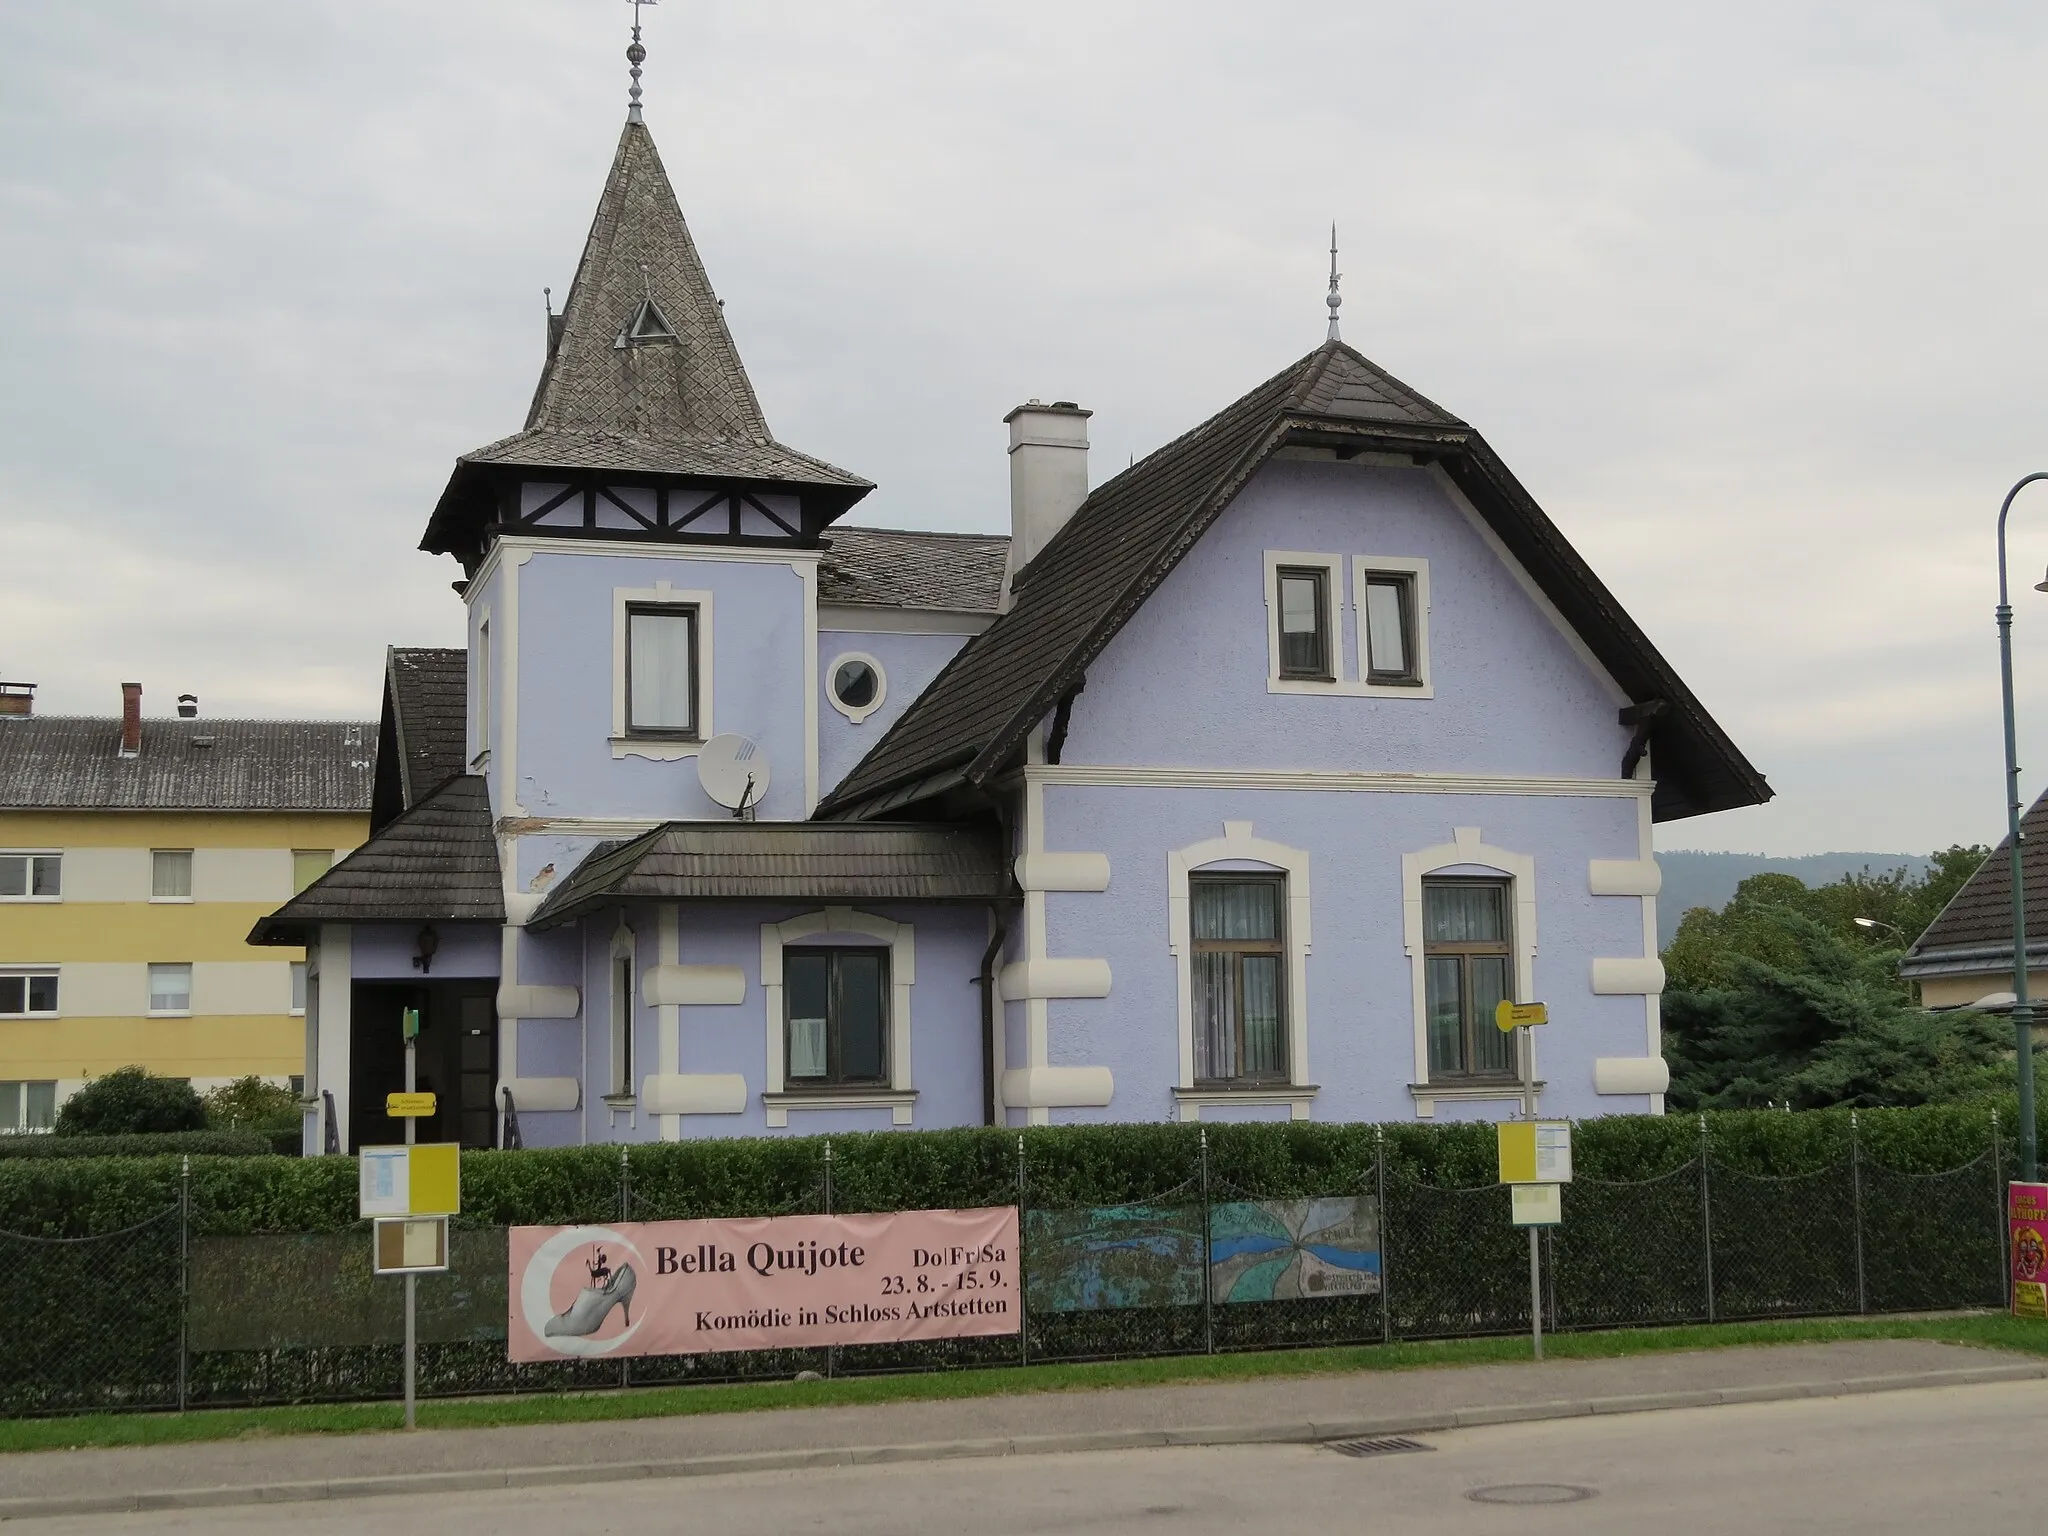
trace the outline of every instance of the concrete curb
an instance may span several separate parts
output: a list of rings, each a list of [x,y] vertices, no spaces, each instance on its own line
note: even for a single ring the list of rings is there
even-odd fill
[[[211,1508],[400,1495],[423,1495],[768,1471],[801,1470],[901,1462],[1201,1445],[1294,1444],[1582,1417],[2028,1380],[2048,1379],[2048,1362],[1594,1398],[1567,1399],[1333,1420],[1113,1431],[876,1446],[783,1450],[616,1463],[567,1464],[119,1493],[0,1499],[0,1520]]]

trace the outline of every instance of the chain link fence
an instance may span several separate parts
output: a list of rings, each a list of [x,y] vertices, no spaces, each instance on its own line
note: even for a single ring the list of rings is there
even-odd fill
[[[419,1393],[445,1396],[909,1371],[1513,1333],[1529,1329],[1528,1245],[1500,1185],[1448,1188],[1400,1173],[1380,1142],[1362,1173],[1330,1177],[1326,1187],[1263,1189],[1212,1177],[1205,1136],[1188,1180],[1109,1207],[1035,1199],[1022,1138],[1015,1173],[1025,1297],[1018,1335],[835,1348],[515,1364],[506,1359],[508,1265],[505,1227],[455,1227],[448,1271],[418,1284]],[[371,1274],[367,1223],[342,1232],[210,1235],[188,1192],[157,1215],[116,1232],[60,1239],[0,1233],[0,1260],[13,1276],[13,1326],[0,1335],[0,1415],[395,1398],[402,1386],[402,1289]],[[1546,1327],[1550,1331],[2000,1305],[2006,1300],[2004,1191],[2013,1149],[1997,1144],[1958,1168],[1923,1174],[1889,1169],[1866,1155],[1852,1127],[1849,1154],[1833,1165],[1785,1176],[1739,1170],[1703,1144],[1688,1164],[1635,1182],[1578,1179],[1563,1191],[1563,1224],[1544,1233]],[[578,1213],[587,1221],[667,1219],[663,1191],[635,1191],[629,1157],[621,1155],[615,1208]],[[748,1214],[832,1213],[835,1195],[829,1144],[818,1180]]]

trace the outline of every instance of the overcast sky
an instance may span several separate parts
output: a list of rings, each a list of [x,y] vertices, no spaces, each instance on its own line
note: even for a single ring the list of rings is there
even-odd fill
[[[1007,525],[1003,412],[1030,395],[1090,405],[1096,480],[1188,427],[1320,341],[1328,222],[1341,227],[1347,341],[1480,428],[1778,790],[1774,805],[1660,828],[1664,847],[1915,850],[1996,836],[2002,823],[1991,531],[2005,487],[2048,462],[2048,200],[2042,197],[2048,10],[2037,3],[1350,3],[1323,7],[1049,0],[1024,8],[942,0],[671,0],[647,15],[647,115],[777,436],[877,481],[860,522],[961,530]],[[456,455],[519,428],[542,355],[542,286],[564,295],[624,113],[624,0],[107,0],[0,8],[0,677],[38,681],[43,713],[113,713],[120,680],[142,679],[153,713],[190,689],[210,714],[374,716],[384,645],[457,643],[456,568],[413,548]],[[2048,557],[2048,486],[2014,515],[2023,745],[2048,781],[2048,599],[2029,590]]]

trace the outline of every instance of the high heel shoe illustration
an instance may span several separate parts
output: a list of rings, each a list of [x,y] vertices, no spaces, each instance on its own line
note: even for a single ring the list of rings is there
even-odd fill
[[[630,1303],[637,1284],[635,1272],[630,1264],[621,1264],[615,1272],[608,1275],[603,1283],[585,1286],[568,1309],[546,1320],[543,1331],[546,1336],[584,1337],[594,1333],[602,1326],[613,1307],[621,1307],[626,1325],[631,1326]]]

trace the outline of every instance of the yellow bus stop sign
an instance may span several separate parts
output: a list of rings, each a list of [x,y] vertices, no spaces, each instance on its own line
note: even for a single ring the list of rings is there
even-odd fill
[[[432,1117],[436,1111],[436,1095],[429,1091],[408,1093],[398,1092],[387,1094],[386,1115],[392,1118],[415,1118]]]
[[[1503,999],[1495,1009],[1494,1019],[1497,1026],[1502,1032],[1510,1032],[1515,1028],[1547,1024],[1547,1006],[1541,1003],[1515,1003]]]

